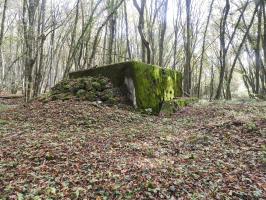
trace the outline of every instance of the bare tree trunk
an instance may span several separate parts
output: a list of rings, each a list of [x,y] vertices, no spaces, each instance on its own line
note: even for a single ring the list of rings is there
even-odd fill
[[[4,2],[2,14],[1,26],[0,35],[0,69],[3,73],[1,73],[2,77],[0,75],[1,80],[3,80],[4,75],[4,70],[5,72],[3,62],[2,51],[2,47],[4,35],[5,24],[6,16],[7,6],[8,0],[5,0]]]
[[[177,61],[177,49],[178,35],[179,31],[180,31],[178,26],[178,22],[181,18],[182,13],[181,4],[181,0],[179,0],[177,4],[177,14],[174,24],[174,50],[173,55],[174,59],[173,64],[173,69],[176,69]]]
[[[205,51],[206,38],[209,24],[213,8],[214,0],[212,0],[210,5],[209,12],[207,20],[207,22],[204,33],[202,48],[201,58],[200,63],[200,67],[198,83],[197,90],[197,97],[200,98],[201,84],[201,80],[203,67],[203,63],[204,59]]]
[[[56,53],[56,49],[54,48],[55,44],[54,46],[55,40],[55,33],[56,35],[55,28],[56,27],[55,20],[55,16],[53,10],[51,10],[52,26],[52,31],[50,41],[50,52],[49,52],[50,54],[49,69],[48,73],[47,82],[45,87],[46,89],[48,85],[50,87],[55,83],[51,81],[53,80],[52,76],[52,70],[56,69],[52,67],[56,67],[54,65],[54,56],[55,56],[54,54]],[[55,70],[53,75],[55,76]]]
[[[36,0],[30,0],[27,4],[27,0],[23,0],[23,24],[24,34],[25,50],[26,54],[25,59],[25,71],[24,69],[25,77],[25,102],[29,101],[32,96],[32,91],[33,79],[32,74],[34,65],[36,61],[36,56],[34,53],[34,43],[35,39],[34,32],[35,16],[36,10],[38,6],[38,1]],[[27,11],[28,9],[28,24],[26,20],[26,19]]]
[[[133,0],[134,5],[138,11],[139,15],[139,17],[138,30],[141,38],[142,44],[142,59],[144,63],[146,60],[144,54],[145,56],[145,48],[147,52],[147,63],[150,64],[151,62],[151,52],[149,43],[145,37],[144,32],[144,9],[146,4],[146,0],[142,0],[141,2],[141,6],[139,6],[136,0]]]
[[[190,96],[191,94],[191,0],[186,0],[186,39],[185,52],[186,62],[184,68],[184,81],[183,92],[185,96]]]
[[[262,72],[263,79],[262,81],[263,85],[262,92],[265,96],[266,92],[266,86],[265,88],[266,82],[266,16],[265,1],[262,1],[263,18],[263,23],[264,27],[263,34],[263,46],[264,63],[262,66],[263,70],[262,68],[263,74]]]
[[[125,0],[121,0],[114,8],[112,12],[108,15],[106,19],[101,25],[98,29],[93,43],[91,55],[89,59],[89,63],[88,64],[90,68],[92,65],[93,60],[95,56],[97,49],[98,42],[100,35],[100,34],[102,30],[111,18],[115,13],[117,10],[122,4]]]
[[[225,73],[226,69],[226,50],[225,39],[225,35],[227,19],[229,13],[230,7],[230,1],[228,0],[226,0],[226,4],[224,8],[223,15],[221,20],[220,29],[220,70],[219,83],[215,98],[216,99],[220,99],[221,97],[224,80]]]
[[[231,99],[231,94],[230,87],[232,78],[236,63],[238,59],[241,52],[243,46],[249,34],[249,32],[253,24],[255,17],[256,14],[258,9],[258,4],[255,9],[250,23],[249,26],[248,26],[245,34],[236,53],[236,55],[232,64],[231,70],[230,70],[228,78],[228,81],[226,85],[227,86],[226,89],[226,99]]]
[[[115,14],[113,14],[110,19],[109,22],[109,32],[110,36],[109,34],[108,49],[108,59],[107,63],[110,64],[112,63],[113,59],[112,60],[113,54],[113,47],[115,36],[116,22],[116,18]],[[113,9],[115,3],[114,0],[111,0],[110,4],[112,4],[108,7],[112,8],[108,11],[111,13]]]
[[[124,6],[125,18],[126,34],[127,45],[127,49],[128,57],[131,61],[132,58],[132,55],[130,46],[129,35],[129,31],[128,20],[127,9],[126,2],[124,2]]]
[[[214,67],[212,63],[211,70],[211,74],[210,89],[210,95],[209,100],[211,101],[213,97],[214,89],[214,78],[215,74],[214,73]]]
[[[103,55],[102,64],[108,63],[106,59],[106,55],[107,43],[108,27],[106,24],[105,29],[104,37],[103,46]]]
[[[165,36],[167,25],[167,14],[168,4],[168,0],[165,0],[163,7],[163,11],[162,16],[163,20],[162,21],[160,33],[159,48],[159,66],[163,66],[163,62],[164,48],[164,44]]]
[[[74,47],[73,46],[73,51],[71,57],[72,61],[74,59],[80,47],[81,46],[83,45],[83,41],[85,41],[85,43],[84,45],[86,49],[84,55],[84,61],[81,67],[83,69],[88,65],[88,61],[89,53],[90,49],[89,44],[91,37],[92,30],[94,18],[94,15],[97,9],[100,5],[103,0],[97,0],[96,4],[95,5],[92,10],[87,22],[84,25],[84,27],[80,36],[77,40],[77,41]],[[92,7],[94,1],[91,1]]]
[[[77,0],[76,7],[76,11],[74,23],[73,30],[71,36],[71,40],[69,52],[67,60],[66,67],[64,74],[64,78],[67,78],[68,76],[68,74],[72,66],[73,62],[73,61],[75,58],[73,57],[73,53],[75,46],[76,35],[77,29],[78,20],[79,12],[79,8],[80,0]]]
[[[41,20],[41,33],[40,31],[41,39],[41,43],[39,48],[40,50],[39,60],[39,64],[38,68],[36,72],[35,80],[33,92],[33,96],[37,96],[41,91],[41,84],[42,80],[43,70],[44,48],[44,43],[46,39],[45,34],[45,24],[46,6],[46,0],[42,0],[41,9],[40,13],[41,12],[40,16]]]
[[[258,94],[260,93],[260,77],[261,63],[260,52],[261,36],[261,30],[262,14],[262,8],[261,5],[258,11],[258,29],[256,42],[255,55],[256,66],[255,69],[255,77],[256,83],[255,82],[256,89],[255,91],[257,95]]]

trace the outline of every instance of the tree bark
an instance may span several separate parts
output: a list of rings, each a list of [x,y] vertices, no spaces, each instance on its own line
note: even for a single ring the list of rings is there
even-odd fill
[[[73,28],[73,30],[71,34],[71,41],[70,45],[69,52],[66,64],[66,68],[64,74],[64,79],[68,78],[68,75],[73,64],[73,60],[75,59],[73,55],[73,51],[75,51],[75,44],[76,38],[77,28],[79,13],[79,8],[80,0],[77,0],[76,7],[75,18]]]
[[[4,69],[3,61],[2,52],[2,47],[4,35],[4,31],[5,27],[6,16],[7,6],[8,0],[5,0],[4,2],[2,14],[1,26],[0,35],[0,69],[2,73],[0,74],[3,76],[0,76],[1,78],[2,81],[3,79],[5,70]]]
[[[262,13],[262,7],[260,4],[260,7],[257,13],[258,20],[257,37],[256,41],[255,56],[256,65],[255,70],[255,82],[256,80],[255,86],[255,90],[256,94],[259,94],[260,92],[260,80],[261,62],[260,52],[261,36],[261,31]]]
[[[225,71],[227,66],[226,61],[226,50],[225,37],[226,25],[229,12],[230,8],[230,1],[228,0],[226,0],[226,4],[224,8],[223,14],[220,26],[220,70],[219,83],[215,98],[217,100],[221,98],[222,90],[224,81]]]
[[[36,70],[35,81],[33,91],[33,96],[36,97],[39,93],[40,95],[41,89],[41,84],[43,75],[43,71],[44,49],[44,43],[46,39],[45,34],[45,25],[46,7],[46,0],[42,0],[40,15],[40,19],[41,19],[39,23],[40,23],[41,29],[40,33],[41,37],[40,48],[39,46],[40,51],[39,58],[39,65],[37,69]]]
[[[236,55],[233,62],[230,72],[229,71],[228,81],[226,85],[226,99],[231,99],[231,94],[230,87],[232,78],[236,63],[238,59],[241,52],[243,46],[249,34],[249,32],[253,24],[255,17],[256,14],[258,10],[258,5],[257,5],[253,13],[253,15],[250,23],[249,26],[248,26],[245,34],[236,53]]]
[[[162,65],[164,65],[163,61],[164,51],[164,44],[165,36],[167,25],[167,14],[168,4],[168,0],[165,0],[163,7],[163,11],[162,16],[163,20],[162,21],[160,33],[159,48],[159,66],[165,67]]]
[[[186,39],[185,52],[186,62],[184,68],[184,81],[183,92],[185,96],[190,96],[191,94],[191,0],[186,0]]]
[[[25,91],[25,101],[27,102],[31,99],[32,95],[33,78],[32,75],[34,65],[36,61],[36,55],[34,51],[34,46],[35,36],[34,32],[35,16],[36,10],[38,6],[39,1],[35,0],[29,0],[28,4],[27,5],[27,0],[23,0],[23,18],[22,16],[24,34],[25,50],[25,67],[24,71],[25,77],[25,87],[24,85]],[[28,13],[28,21],[27,23],[26,16]]]
[[[205,29],[203,39],[202,50],[200,63],[200,67],[198,83],[197,90],[198,90],[197,93],[197,97],[200,98],[201,84],[201,80],[203,68],[203,63],[204,59],[205,51],[206,38],[209,24],[213,8],[214,0],[212,0],[210,5],[208,17],[207,19],[207,23]]]
[[[113,46],[115,37],[116,23],[116,19],[115,12],[111,17],[109,21],[109,33],[108,50],[108,59],[107,63],[110,64],[113,62]],[[108,11],[111,13],[113,9],[114,5],[114,0],[111,0],[110,4],[112,4],[108,7],[112,8]]]
[[[124,6],[125,18],[126,34],[127,49],[128,57],[131,61],[132,58],[132,55],[130,45],[129,37],[129,33],[128,18],[127,9],[126,2],[124,2]]]
[[[145,54],[147,50],[147,63],[150,64],[151,62],[151,52],[149,43],[145,37],[144,32],[144,9],[146,4],[146,0],[142,0],[141,2],[141,6],[139,6],[136,0],[133,0],[134,5],[138,11],[139,15],[138,31],[140,35],[142,43],[142,61],[144,62],[146,61]]]
[[[114,8],[112,12],[108,15],[106,19],[101,25],[98,29],[95,37],[94,40],[92,47],[92,50],[91,55],[89,59],[89,64],[88,62],[89,67],[92,67],[92,64],[93,60],[95,57],[97,49],[98,42],[99,40],[100,34],[102,30],[111,18],[115,13],[117,10],[122,4],[125,0],[121,0]]]
[[[264,25],[263,34],[263,41],[262,39],[263,45],[262,44],[263,49],[263,53],[264,57],[262,68],[263,73],[262,74],[263,78],[262,80],[263,86],[262,90],[263,90],[262,92],[265,96],[266,92],[266,65],[265,67],[266,63],[266,16],[265,1],[262,1],[262,5],[263,19],[263,27]]]

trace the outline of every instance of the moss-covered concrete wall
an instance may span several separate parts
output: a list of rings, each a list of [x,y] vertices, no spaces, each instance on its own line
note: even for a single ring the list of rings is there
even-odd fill
[[[70,78],[77,78],[89,76],[96,76],[101,75],[110,78],[113,84],[118,87],[127,86],[127,94],[130,98],[133,104],[138,108],[142,109],[146,109],[151,108],[153,113],[158,113],[160,109],[163,102],[173,99],[173,98],[182,96],[182,77],[181,73],[174,70],[168,69],[164,69],[160,67],[139,62],[135,61],[130,61],[132,62],[127,62],[114,64],[101,67],[94,68],[82,71],[79,71],[70,73]]]

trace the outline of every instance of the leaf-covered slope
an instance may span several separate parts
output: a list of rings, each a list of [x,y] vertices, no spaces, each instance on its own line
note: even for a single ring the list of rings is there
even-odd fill
[[[49,102],[45,104],[37,102],[6,112],[0,112],[0,119],[7,123],[0,124],[0,199],[48,199],[162,199],[262,199],[266,198],[265,162],[266,106],[252,104],[248,105],[238,104],[210,104],[184,108],[171,118],[164,118],[152,116],[145,116],[113,107],[102,106],[88,102],[81,102],[71,100]]]

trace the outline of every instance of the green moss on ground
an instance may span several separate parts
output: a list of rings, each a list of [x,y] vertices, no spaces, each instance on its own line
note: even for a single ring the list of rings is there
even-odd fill
[[[171,116],[172,114],[176,112],[181,108],[185,107],[194,103],[198,102],[198,100],[199,99],[191,97],[193,98],[177,98],[167,101],[164,102],[161,109],[160,114],[160,115],[167,116]]]
[[[0,103],[0,112],[3,112],[14,107],[14,106]]]
[[[189,97],[191,98],[177,98],[173,100],[179,108],[181,108],[197,102],[199,101],[199,99],[194,97]]]
[[[265,168],[266,166],[266,145],[262,145],[261,147],[262,155],[261,160],[262,158],[262,164]]]
[[[3,111],[7,110],[8,108],[9,107],[3,104],[0,104],[0,112]]]
[[[182,77],[181,73],[171,69],[164,69],[158,66],[145,64],[145,63],[134,61],[129,62],[119,63],[91,69],[87,70],[70,73],[70,78],[76,78],[101,75],[109,78],[116,87],[123,88],[125,83],[125,78],[129,78],[133,81],[135,89],[135,93],[136,103],[138,108],[143,110],[148,109],[152,109],[152,113],[159,113],[163,102],[168,101],[176,97],[182,96]],[[124,93],[128,93],[125,90]]]
[[[79,100],[88,101],[101,101],[107,104],[113,104],[120,101],[121,94],[119,93],[118,89],[113,86],[111,82],[107,77],[87,77],[75,79],[64,80],[60,82],[52,88],[50,93],[44,95],[39,99],[45,102],[49,101],[62,100],[68,100],[74,98]]]
[[[5,120],[0,119],[0,127],[8,124],[9,122]]]

